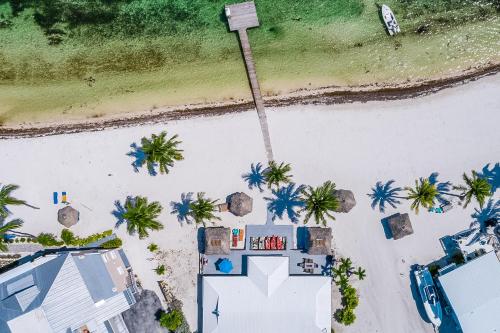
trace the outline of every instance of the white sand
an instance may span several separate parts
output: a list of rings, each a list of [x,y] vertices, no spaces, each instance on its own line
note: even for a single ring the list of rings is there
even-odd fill
[[[411,214],[415,235],[396,241],[386,239],[379,219],[396,212],[409,212],[408,204],[404,203],[396,209],[387,209],[385,214],[372,210],[367,194],[377,181],[396,180],[396,186],[412,185],[415,178],[428,176],[433,172],[439,172],[441,181],[460,182],[463,171],[478,170],[488,163],[498,162],[500,155],[500,97],[500,75],[425,97],[411,100],[332,106],[298,106],[271,110],[268,115],[272,143],[276,159],[292,162],[295,182],[316,185],[328,179],[335,181],[339,187],[353,190],[359,204],[348,214],[339,215],[333,224],[336,253],[351,257],[355,263],[367,269],[368,278],[357,284],[360,294],[360,304],[356,312],[358,319],[350,328],[336,327],[336,332],[433,332],[431,326],[423,321],[419,315],[409,287],[409,266],[415,263],[425,264],[443,255],[438,239],[467,227],[472,221],[473,204],[469,209],[456,208],[443,215],[421,212],[418,216]],[[42,138],[0,141],[0,182],[20,184],[22,188],[15,194],[42,209],[34,210],[24,207],[14,208],[13,213],[27,222],[22,230],[36,234],[43,231],[59,233],[61,229],[56,219],[57,206],[52,204],[52,191],[67,191],[70,200],[81,213],[81,222],[71,229],[81,235],[112,228],[116,220],[111,214],[114,200],[124,200],[127,195],[142,195],[161,202],[165,209],[160,219],[166,224],[164,231],[152,233],[149,239],[141,241],[126,235],[123,225],[116,231],[124,240],[124,248],[144,287],[157,290],[156,281],[160,279],[152,270],[157,264],[145,247],[151,242],[159,244],[162,249],[171,252],[166,260],[174,270],[167,279],[185,306],[185,311],[192,328],[196,328],[196,292],[197,252],[196,229],[189,225],[181,226],[170,212],[169,202],[180,200],[181,192],[204,191],[212,198],[222,198],[235,191],[245,191],[254,197],[254,213],[240,219],[224,213],[222,224],[265,223],[265,203],[257,189],[249,192],[240,175],[247,172],[252,162],[266,161],[256,112],[214,118],[202,118],[157,125]],[[132,159],[126,155],[132,142],[139,142],[140,138],[162,130],[177,133],[184,142],[185,160],[177,164],[169,175],[149,176],[145,170],[135,174],[130,164]]]

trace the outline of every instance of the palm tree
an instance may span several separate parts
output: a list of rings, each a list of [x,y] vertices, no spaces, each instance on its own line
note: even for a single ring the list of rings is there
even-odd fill
[[[213,214],[217,211],[216,204],[218,200],[212,200],[208,198],[205,198],[205,193],[199,192],[197,195],[197,200],[190,203],[190,210],[189,214],[197,224],[201,223],[205,226],[206,222],[217,220],[221,218]]]
[[[326,217],[335,220],[335,217],[331,214],[339,209],[339,204],[338,199],[334,196],[335,184],[330,181],[326,181],[324,184],[316,188],[309,186],[303,191],[305,206],[302,210],[306,212],[304,223],[305,225],[312,216],[317,224],[321,223],[326,226]]]
[[[0,226],[0,251],[3,252],[7,251],[7,246],[3,241],[5,233],[18,228],[22,226],[23,222],[21,219],[15,219],[11,221]]]
[[[182,150],[176,147],[182,142],[175,139],[179,136],[175,135],[168,139],[166,139],[167,133],[164,131],[158,135],[152,134],[151,139],[145,138],[145,137],[141,139],[142,148],[141,148],[145,155],[145,160],[140,162],[141,167],[145,162],[149,170],[154,170],[157,163],[159,167],[160,173],[169,173],[169,169],[173,166],[175,161],[183,160]]]
[[[286,164],[283,162],[278,165],[275,161],[271,161],[268,167],[264,172],[264,176],[269,188],[271,188],[274,184],[278,188],[281,183],[285,184],[290,182],[292,177],[293,176],[288,173],[292,170],[290,164]]]
[[[462,194],[461,194],[465,201],[463,206],[465,209],[474,197],[479,204],[482,210],[484,203],[488,197],[492,195],[491,186],[487,179],[479,177],[478,176],[477,172],[473,170],[472,173],[472,177],[470,177],[464,173],[463,178],[465,185],[455,186],[454,189],[462,191]]]
[[[407,199],[412,200],[411,208],[418,214],[420,206],[427,208],[434,206],[434,201],[438,195],[438,191],[435,185],[430,182],[428,178],[421,178],[415,181],[415,188],[408,187],[404,188],[408,191],[408,195]]]
[[[345,274],[350,275],[353,268],[352,265],[352,260],[349,258],[341,258],[339,267],[341,271],[343,271]]]
[[[364,279],[366,276],[366,270],[361,267],[358,267],[358,269],[352,273],[355,274],[358,278],[360,280],[364,280]]]
[[[128,198],[124,206],[124,210],[122,218],[127,222],[127,230],[129,234],[133,234],[138,233],[140,239],[150,236],[148,230],[155,230],[155,231],[163,229],[163,225],[157,219],[162,210],[160,203],[155,201],[150,203],[148,201],[145,197],[136,196],[135,198]]]
[[[0,218],[3,219],[7,218],[10,213],[7,207],[9,205],[24,205],[35,209],[39,208],[29,205],[26,201],[18,199],[12,196],[11,197],[11,193],[19,188],[19,185],[9,184],[1,186],[0,191]]]

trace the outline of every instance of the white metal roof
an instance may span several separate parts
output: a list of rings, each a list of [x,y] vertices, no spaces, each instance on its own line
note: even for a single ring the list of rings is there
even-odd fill
[[[464,265],[439,277],[439,281],[442,286],[449,301],[459,321],[464,333],[481,333],[500,332],[500,262],[494,251],[493,251],[471,261]]]
[[[259,333],[276,332],[299,333],[331,332],[331,278],[323,276],[289,276],[289,262],[288,257],[265,256],[250,256],[248,260],[248,276],[203,276],[203,333]]]

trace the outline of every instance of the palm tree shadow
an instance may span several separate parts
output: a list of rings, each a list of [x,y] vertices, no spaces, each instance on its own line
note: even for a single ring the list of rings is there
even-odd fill
[[[126,222],[124,218],[124,215],[126,211],[124,207],[120,201],[118,200],[117,199],[114,203],[115,208],[112,212],[112,214],[117,220],[117,222],[115,224],[115,228],[117,228],[121,226],[122,224]],[[127,197],[127,199],[128,201],[130,197]]]
[[[385,213],[386,205],[390,205],[392,208],[396,208],[396,205],[401,203],[399,199],[403,199],[403,197],[398,196],[399,192],[403,190],[400,187],[392,188],[392,184],[396,181],[390,179],[387,183],[383,184],[382,182],[378,181],[374,187],[372,187],[372,193],[367,194],[372,200],[371,206],[373,210],[377,206],[379,206],[379,210],[381,213]]]
[[[258,162],[255,166],[252,162],[251,166],[251,170],[248,174],[243,174],[242,177],[244,181],[248,183],[248,187],[251,191],[254,188],[258,188],[260,192],[264,192],[262,187],[265,183],[265,177],[264,173],[265,169],[263,169],[262,164]]]
[[[481,173],[478,175],[481,177],[487,179],[491,186],[491,191],[493,195],[496,191],[496,190],[500,188],[500,163],[495,163],[495,164],[491,170],[490,169],[490,164],[488,163],[483,167]]]
[[[190,209],[190,205],[193,201],[193,192],[181,193],[181,201],[177,202],[172,201],[170,204],[172,210],[171,214],[177,215],[177,220],[181,225],[184,223],[190,224],[193,222],[189,217]]]
[[[482,209],[475,208],[475,212],[471,216],[479,225],[482,230],[484,230],[488,223],[488,221],[497,221],[500,217],[500,200],[495,201],[494,203],[493,199],[489,199],[487,205]]]
[[[264,198],[268,203],[268,211],[273,213],[273,221],[277,215],[281,220],[286,212],[289,219],[294,223],[298,223],[298,219],[300,215],[299,209],[305,206],[305,204],[301,196],[303,189],[304,191],[305,186],[301,185],[296,188],[296,184],[292,183],[285,187],[281,187],[279,190],[272,190],[273,198],[266,197]]]
[[[141,146],[139,146],[135,143],[133,143],[129,146],[131,147],[131,151],[126,154],[126,155],[135,159],[131,164],[134,170],[134,172],[138,173],[140,168],[141,168],[146,164],[148,171],[149,175],[154,176],[158,175],[157,174],[156,167],[157,167],[157,163],[148,164],[146,160],[146,156]]]
[[[449,194],[449,192],[452,188],[452,183],[448,181],[446,182],[439,182],[438,179],[439,173],[437,172],[433,172],[428,178],[429,181],[431,185],[435,185],[436,188],[438,192],[438,194],[436,197],[437,201],[441,204],[445,204],[449,202],[449,201],[444,198],[443,195],[448,194]]]

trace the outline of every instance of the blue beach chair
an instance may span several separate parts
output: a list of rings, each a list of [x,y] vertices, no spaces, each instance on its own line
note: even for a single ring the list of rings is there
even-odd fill
[[[58,204],[58,192],[53,192],[53,202],[54,204]]]

